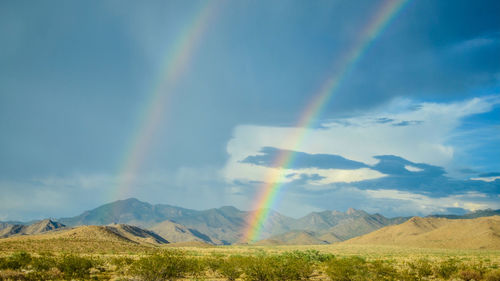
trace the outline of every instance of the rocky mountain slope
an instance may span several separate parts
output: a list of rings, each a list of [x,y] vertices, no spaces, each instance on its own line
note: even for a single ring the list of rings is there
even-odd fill
[[[39,234],[50,231],[58,229],[65,227],[65,225],[58,222],[53,221],[49,219],[45,219],[34,223],[29,225],[18,224],[14,224],[2,223],[0,230],[0,238],[2,238],[19,235],[26,235]]]
[[[154,232],[163,237],[168,237],[168,239],[171,243],[190,242],[201,242],[214,245],[222,245],[223,243],[202,233],[195,229],[192,229],[180,224],[167,220],[157,224],[150,228]]]

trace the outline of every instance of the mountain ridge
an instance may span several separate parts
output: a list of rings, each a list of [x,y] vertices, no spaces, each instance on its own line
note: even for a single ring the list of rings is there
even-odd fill
[[[152,204],[133,198],[114,201],[83,212],[79,215],[72,217],[67,217],[56,220],[63,226],[98,225],[127,224],[161,233],[160,236],[171,242],[197,242],[215,245],[233,244],[241,240],[243,230],[248,227],[248,219],[256,211],[244,211],[232,206],[225,206],[203,210],[195,210],[164,204]],[[277,243],[297,243],[293,233],[304,231],[309,234],[303,236],[303,240],[310,244],[311,241],[333,243],[347,240],[351,238],[366,234],[378,229],[391,225],[399,224],[407,221],[411,217],[400,217],[388,218],[378,213],[370,214],[365,211],[349,208],[345,212],[328,210],[310,213],[300,218],[291,218],[273,210],[269,210],[269,218],[263,228],[260,239],[270,239]],[[448,217],[455,219],[500,214],[500,210],[482,210],[463,215],[432,215],[428,217]],[[8,223],[0,223],[0,237],[15,235],[20,231],[13,228],[22,228],[29,225],[19,224],[15,227]],[[9,231],[4,230],[10,227]]]

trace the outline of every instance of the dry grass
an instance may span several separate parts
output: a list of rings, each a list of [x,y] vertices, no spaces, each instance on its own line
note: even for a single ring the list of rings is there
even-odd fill
[[[234,280],[255,280],[248,276],[259,276],[259,270],[272,271],[267,276],[281,276],[295,272],[276,272],[276,268],[294,264],[293,268],[299,269],[302,264],[292,259],[290,264],[285,257],[291,253],[298,253],[299,257],[321,261],[322,257],[335,256],[336,262],[320,261],[312,263],[312,269],[302,267],[302,271],[311,275],[304,280],[332,280],[327,276],[341,272],[358,274],[358,280],[375,280],[374,274],[399,273],[411,274],[405,280],[423,280],[415,274],[430,274],[427,280],[465,280],[470,277],[481,277],[481,280],[498,280],[500,264],[500,250],[468,250],[421,248],[410,248],[395,246],[335,244],[329,245],[258,246],[247,245],[235,246],[207,246],[206,244],[180,243],[176,245],[150,246],[105,236],[96,241],[87,236],[70,238],[58,236],[25,236],[0,240],[0,259],[6,260],[15,253],[22,251],[30,253],[34,261],[48,254],[60,264],[64,264],[69,253],[91,260],[92,268],[82,276],[99,280],[143,280],[135,275],[149,271],[140,271],[141,266],[162,266],[161,257],[152,263],[147,259],[165,251],[169,252],[174,251],[181,261],[183,272],[175,276],[183,280],[227,280],[224,274],[228,276],[237,272],[242,275]],[[0,278],[26,280],[40,276],[56,280],[70,276],[63,271],[68,267],[61,266],[38,272],[30,265],[24,268],[13,269],[9,268],[0,269]],[[89,265],[83,260],[79,260],[73,257],[68,263]],[[352,262],[358,263],[354,269],[359,268],[359,272],[353,271]],[[252,271],[244,271],[250,264],[254,266]],[[451,274],[449,278],[441,278],[440,275]],[[278,266],[267,266],[268,262]],[[383,280],[403,280],[401,279],[382,279]],[[228,257],[241,257],[235,259]],[[163,265],[168,269],[168,264]]]

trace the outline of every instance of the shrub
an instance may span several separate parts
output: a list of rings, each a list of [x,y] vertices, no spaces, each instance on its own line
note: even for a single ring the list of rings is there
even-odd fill
[[[60,271],[54,268],[53,269],[46,271],[34,271],[30,272],[25,275],[25,280],[30,281],[54,280],[61,280],[62,276]]]
[[[396,271],[392,264],[388,262],[380,261],[381,260],[372,261],[369,265],[370,276],[370,280],[378,280],[383,281],[396,280],[398,276]]]
[[[310,249],[311,250],[302,251],[298,251],[298,250],[283,254],[285,255],[289,255],[310,262],[318,263],[325,262],[336,257],[332,254],[324,253],[319,252],[318,250],[314,250]]]
[[[0,270],[3,269],[7,269],[7,259],[3,257],[0,257]]]
[[[432,275],[433,273],[433,269],[431,264],[429,260],[427,259],[420,259],[416,261],[408,264],[409,270],[409,274],[412,275],[416,276],[417,279],[420,279],[428,277]]]
[[[46,271],[54,267],[56,267],[57,263],[55,258],[49,256],[43,255],[45,256],[35,257],[33,258],[31,263],[34,270],[35,269],[37,271]]]
[[[438,264],[434,267],[434,271],[435,275],[439,277],[444,279],[448,279],[459,270],[459,264],[457,260],[453,259],[449,259],[444,261],[443,261]]]
[[[113,257],[110,263],[118,267],[123,267],[131,265],[134,261],[135,260],[129,257]]]
[[[6,258],[1,259],[0,262],[0,269],[11,269],[15,270],[23,268],[27,268],[28,266],[31,262],[32,258],[30,254],[25,252],[17,252]]]
[[[484,280],[489,281],[500,281],[500,270],[494,270],[485,274],[484,279]]]
[[[186,273],[193,277],[198,278],[204,275],[207,267],[208,265],[206,261],[199,258],[192,257],[190,258],[185,258],[186,266]]]
[[[63,255],[59,261],[56,266],[63,274],[65,279],[69,280],[74,279],[82,279],[89,278],[90,274],[90,270],[93,266],[93,260],[75,255]]]
[[[481,273],[475,270],[471,269],[467,269],[459,272],[458,276],[463,280],[466,281],[470,281],[474,280],[477,281],[481,280]]]
[[[219,261],[214,265],[216,265],[216,269],[219,273],[230,281],[233,281],[240,277],[242,273],[242,267],[244,266],[245,262],[244,258],[240,256],[231,256],[226,259],[221,259],[216,261]]]
[[[280,255],[275,255],[271,256],[259,255],[255,257],[249,257],[244,260],[237,260],[233,263],[238,263],[243,265],[243,270],[245,274],[245,280],[257,281],[274,280],[306,280],[312,275],[313,271],[312,263],[305,256],[288,253]],[[237,275],[238,265],[233,265],[227,270],[233,270],[235,275]]]
[[[164,251],[166,252],[157,253],[150,256],[144,257],[133,263],[131,267],[131,273],[141,279],[146,281],[173,280],[182,277],[185,273],[189,271],[189,264],[186,258],[176,251]]]
[[[313,269],[312,262],[310,262],[308,257],[299,257],[286,255],[276,257],[275,270],[277,280],[307,280],[313,274]]]
[[[416,272],[408,268],[406,268],[404,269],[398,273],[398,280],[407,281],[415,281],[422,280],[422,278],[419,278],[416,273]]]
[[[340,258],[336,258],[332,259],[327,262],[326,274],[334,281],[346,281],[365,280],[369,280],[368,275],[368,271],[366,261],[360,257],[355,256],[355,257]]]
[[[263,255],[259,255],[255,257],[250,257],[246,260],[245,265],[243,270],[245,274],[245,280],[254,281],[263,281],[274,280],[274,271],[273,273],[274,267],[271,262],[270,258]]]

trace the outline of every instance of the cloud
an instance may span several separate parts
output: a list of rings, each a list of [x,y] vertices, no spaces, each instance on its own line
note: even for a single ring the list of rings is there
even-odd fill
[[[492,198],[480,193],[471,192],[458,195],[453,195],[434,198],[425,195],[390,189],[382,189],[378,190],[365,190],[370,197],[375,198],[392,199],[400,202],[400,204],[404,202],[413,205],[417,212],[428,214],[442,212],[450,208],[459,208],[471,211],[475,211],[481,209],[485,209],[489,207],[500,208],[500,203],[493,201]]]
[[[373,158],[380,160],[380,161],[371,168],[384,174],[389,175],[399,175],[418,176],[437,177],[443,175],[445,172],[443,168],[431,165],[420,163],[414,163],[400,157],[392,155],[373,156]]]
[[[500,176],[500,172],[489,172],[491,173],[487,173],[479,174],[478,177],[496,177]]]
[[[492,33],[464,40],[457,43],[451,46],[451,52],[465,52],[474,51],[479,48],[490,47],[496,45],[500,43],[500,33],[496,32],[497,33]]]
[[[306,189],[306,186],[299,186],[288,183],[282,188],[287,191],[279,195],[280,199],[279,203],[274,206],[286,214],[291,214],[297,216],[304,215],[295,207],[300,204],[301,208],[309,210],[315,208],[318,210],[339,210],[343,211],[351,207],[364,210],[371,213],[380,213],[388,217],[399,216],[408,216],[451,213],[459,214],[473,210],[489,208],[496,209],[500,208],[500,204],[496,195],[492,195],[476,192],[466,192],[458,194],[444,194],[438,197],[432,197],[427,195],[393,189],[370,189],[366,190],[357,188],[355,184],[348,185],[336,184],[334,188],[317,190]]]
[[[411,120],[409,121],[401,121],[397,123],[392,123],[393,126],[408,126],[421,124],[424,121]]]
[[[280,155],[294,153],[294,159],[290,166],[291,169],[318,168],[319,169],[340,169],[351,170],[369,167],[365,164],[357,161],[350,160],[338,155],[324,154],[311,154],[275,148],[276,147],[263,147],[260,151],[260,155],[249,156],[240,162],[270,167],[277,167],[277,163],[273,161]]]
[[[409,165],[405,165],[404,168],[409,171],[412,172],[419,172],[423,171],[423,169],[413,166]]]
[[[471,180],[480,181],[489,182],[493,182],[497,180],[500,180],[500,176],[482,176],[471,178]]]
[[[300,205],[307,209],[343,209],[353,207],[389,215],[426,215],[434,213],[461,212],[484,208],[500,208],[497,202],[500,188],[500,181],[490,181],[450,178],[448,171],[456,167],[478,166],[468,162],[460,164],[461,157],[457,159],[454,152],[461,151],[466,142],[454,142],[454,137],[464,135],[464,124],[470,116],[491,112],[500,102],[500,96],[492,95],[445,103],[427,102],[420,103],[405,99],[397,99],[384,106],[354,117],[337,118],[320,122],[321,126],[306,129],[305,136],[299,148],[292,140],[300,128],[256,125],[241,125],[236,127],[226,147],[229,157],[221,173],[227,182],[245,182],[245,190],[240,193],[242,197],[251,195],[272,175],[282,173],[282,187],[277,208],[287,214],[300,215],[295,206]],[[295,154],[294,163],[282,171],[273,162],[276,156],[293,150]],[[475,143],[474,134],[469,134],[468,143]]]
[[[446,103],[427,102],[419,103],[406,99],[397,99],[384,106],[354,117],[339,118],[322,122],[322,128],[307,128],[299,149],[294,141],[301,128],[254,125],[240,125],[235,128],[232,137],[225,148],[229,156],[222,173],[229,183],[235,180],[258,181],[265,181],[268,175],[276,172],[273,166],[273,158],[277,153],[289,150],[297,151],[297,160],[285,173],[304,173],[303,169],[311,169],[306,173],[315,173],[334,182],[343,181],[348,182],[379,178],[389,175],[418,173],[437,177],[444,174],[446,169],[456,164],[455,153],[457,147],[450,143],[465,117],[490,111],[500,103],[500,95],[493,95]],[[424,170],[419,172],[406,169],[407,165]],[[402,122],[408,122],[408,126],[393,126]],[[350,168],[359,168],[347,173],[346,165]],[[341,172],[347,175],[339,177],[333,175]],[[284,177],[283,181],[288,182],[293,179]],[[369,168],[362,168],[363,165],[372,166]]]

